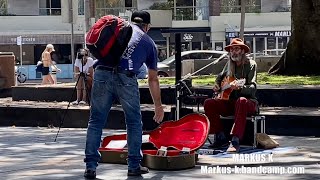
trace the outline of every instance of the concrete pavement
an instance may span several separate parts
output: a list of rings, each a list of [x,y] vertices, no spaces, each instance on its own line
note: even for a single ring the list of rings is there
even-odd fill
[[[80,128],[67,128],[61,129],[57,142],[53,142],[58,130],[56,127],[52,129],[39,127],[0,127],[0,179],[8,179],[12,180],[21,179],[34,179],[38,180],[51,179],[61,179],[72,180],[83,179],[83,172],[85,167],[83,163],[86,129]],[[125,165],[107,164],[100,164],[97,171],[97,178],[109,180],[116,179],[185,179],[235,179],[239,180],[244,179],[273,179],[287,179],[291,180],[306,179],[320,179],[319,163],[320,161],[320,138],[306,137],[271,136],[280,143],[281,147],[291,147],[291,150],[277,153],[273,152],[273,162],[264,162],[261,166],[268,167],[273,167],[277,166],[288,167],[304,167],[304,174],[234,174],[236,173],[226,174],[210,173],[206,174],[201,172],[201,165],[209,167],[234,167],[234,165],[243,165],[247,167],[256,166],[260,165],[257,163],[234,162],[231,158],[214,158],[202,155],[197,166],[192,169],[177,171],[158,171],[152,170],[149,174],[143,175],[143,177],[129,178],[126,176],[127,168]],[[122,132],[124,131],[104,130],[103,137],[109,134]]]

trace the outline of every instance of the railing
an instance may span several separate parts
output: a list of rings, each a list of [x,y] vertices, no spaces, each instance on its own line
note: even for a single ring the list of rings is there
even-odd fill
[[[189,6],[185,7],[177,7],[176,10],[176,15],[174,18],[174,9],[172,9],[173,13],[173,19],[176,20],[180,21],[189,20],[208,20],[209,18],[209,7],[207,6]]]
[[[239,6],[221,6],[221,13],[241,13],[241,5]],[[248,13],[260,13],[261,11],[261,7],[260,5],[257,5],[253,6],[246,6],[245,12]]]
[[[61,15],[61,8],[39,8],[39,15]]]
[[[2,16],[7,14],[8,10],[7,12],[7,8],[0,8],[0,15],[2,15]]]
[[[283,6],[279,6],[274,8],[275,9],[270,12],[291,12],[291,5],[287,5]]]
[[[254,5],[256,6],[249,5],[251,6],[246,6],[246,8],[245,12],[248,13],[259,13],[264,12],[262,13],[277,12],[291,12],[291,5],[283,5],[275,6],[271,8],[265,8],[269,10],[265,11],[263,6],[262,8],[261,5]],[[221,6],[221,13],[241,13],[241,5],[239,6]]]
[[[124,18],[130,18],[128,17],[132,14],[127,12],[129,11],[129,12],[131,11],[132,12],[136,10],[136,9],[138,9],[133,7],[129,9],[124,7],[119,7],[117,8],[96,8],[96,12],[95,12],[97,20],[98,19],[102,17],[102,16],[110,14],[120,16]]]

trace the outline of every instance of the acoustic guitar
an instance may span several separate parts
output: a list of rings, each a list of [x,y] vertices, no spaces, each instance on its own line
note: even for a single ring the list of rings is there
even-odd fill
[[[245,85],[246,79],[241,79],[237,80],[236,78],[230,76],[226,76],[221,83],[220,93],[218,94],[217,94],[216,98],[219,99],[225,100],[229,100],[229,98],[233,90],[232,88],[231,90],[231,82],[235,81],[235,84],[239,87],[241,87]]]

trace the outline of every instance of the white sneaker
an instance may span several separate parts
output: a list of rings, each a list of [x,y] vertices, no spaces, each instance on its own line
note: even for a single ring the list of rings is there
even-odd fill
[[[79,105],[85,105],[88,104],[84,101],[81,101],[80,100]]]
[[[78,100],[74,101],[70,104],[74,105],[78,105],[80,103],[77,101]]]

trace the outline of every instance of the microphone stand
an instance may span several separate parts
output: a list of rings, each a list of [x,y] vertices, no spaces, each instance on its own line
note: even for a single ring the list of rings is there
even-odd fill
[[[177,94],[176,103],[177,107],[176,108],[176,120],[179,120],[180,118],[180,97],[183,93],[182,92],[184,88],[186,89],[189,95],[191,95],[193,94],[188,86],[186,85],[185,80],[189,79],[191,77],[196,74],[200,72],[211,65],[214,65],[218,63],[225,58],[228,54],[229,53],[222,54],[219,58],[203,67],[196,71],[191,74],[190,73],[185,76],[180,80],[178,82],[175,86]]]

